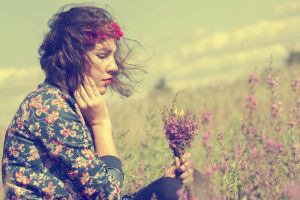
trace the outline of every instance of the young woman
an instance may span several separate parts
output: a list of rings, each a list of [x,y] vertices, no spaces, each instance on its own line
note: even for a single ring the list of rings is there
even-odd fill
[[[121,163],[113,139],[110,117],[105,103],[102,97],[109,87],[124,96],[130,96],[132,89],[130,85],[121,81],[125,76],[131,80],[129,69],[133,67],[126,60],[130,51],[127,47],[123,32],[107,11],[96,6],[74,6],[67,10],[63,7],[49,22],[50,31],[47,33],[39,50],[41,66],[46,75],[45,81],[24,99],[14,117],[6,133],[3,152],[2,172],[6,195],[5,199],[120,199],[124,198],[143,199],[149,199],[155,194],[158,199],[177,199],[176,192],[183,183],[189,183],[193,182],[190,154],[186,154],[181,158],[175,158],[174,164],[167,170],[162,178],[157,180],[137,193],[134,197],[122,197],[121,192],[124,177]],[[182,174],[176,178],[176,173]]]

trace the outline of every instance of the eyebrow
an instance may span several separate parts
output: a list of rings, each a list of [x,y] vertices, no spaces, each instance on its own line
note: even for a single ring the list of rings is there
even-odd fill
[[[109,53],[113,52],[113,50],[105,47],[104,47],[100,49],[94,49],[95,52],[109,52]]]

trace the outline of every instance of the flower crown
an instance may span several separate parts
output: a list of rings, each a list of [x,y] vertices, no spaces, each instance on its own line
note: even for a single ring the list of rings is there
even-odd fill
[[[101,27],[97,30],[89,31],[85,31],[84,34],[87,40],[88,45],[89,44],[93,44],[97,43],[98,40],[105,40],[107,37],[111,37],[115,38],[120,39],[124,34],[119,26],[116,22],[112,22],[111,24],[106,24],[106,25]]]

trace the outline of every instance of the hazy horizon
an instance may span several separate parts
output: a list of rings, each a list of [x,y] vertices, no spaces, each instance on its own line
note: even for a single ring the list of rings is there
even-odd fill
[[[151,58],[146,64],[147,75],[142,76],[143,82],[136,88],[143,94],[153,88],[160,78],[164,77],[169,87],[177,89],[224,82],[231,82],[257,68],[259,70],[269,66],[269,57],[273,57],[274,67],[279,67],[283,65],[290,49],[300,49],[300,2],[295,0],[268,0],[262,1],[254,0],[249,2],[234,0],[223,1],[219,0],[207,1],[186,1],[172,0],[160,1],[156,0],[150,1],[131,0],[127,1],[115,0],[104,0],[102,1],[79,1],[93,3],[106,8],[113,13],[117,21],[124,30],[125,36],[140,41],[145,50],[142,54],[143,58]],[[70,0],[60,0],[46,1],[30,0],[16,3],[15,1],[6,1],[2,3],[0,15],[1,19],[0,24],[3,29],[0,34],[1,38],[0,91],[2,95],[0,108],[1,112],[0,119],[8,120],[13,114],[26,94],[36,88],[39,83],[45,78],[39,64],[37,50],[47,30],[47,22],[56,11],[64,4],[78,2]],[[112,98],[118,98],[117,94]]]

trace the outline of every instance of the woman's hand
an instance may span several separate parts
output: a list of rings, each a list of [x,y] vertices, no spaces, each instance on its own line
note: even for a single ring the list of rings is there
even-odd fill
[[[85,76],[83,83],[84,84],[79,87],[79,89],[75,91],[74,96],[77,103],[85,119],[91,127],[97,125],[109,122],[110,124],[110,118],[109,116],[107,107],[105,103],[92,78],[88,77]]]
[[[192,165],[193,167],[193,163],[190,159],[191,155],[190,153],[185,153],[181,158],[175,157],[175,161],[171,167],[165,171],[164,176],[164,177],[168,177],[177,178],[183,182],[185,184],[191,184],[193,181],[193,170]]]
[[[85,76],[83,83],[77,91],[75,91],[74,97],[81,111],[84,118],[88,123],[91,127],[94,138],[95,147],[97,152],[99,156],[111,155],[117,157],[118,155],[113,139],[111,125],[110,117],[109,116],[107,107],[105,103],[92,78],[88,78]]]

